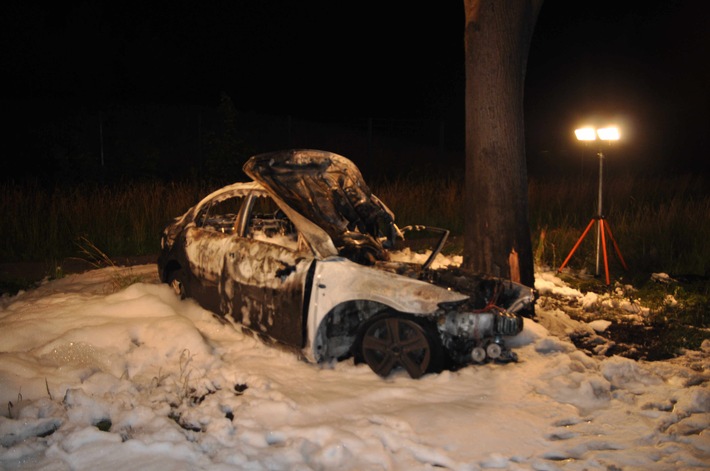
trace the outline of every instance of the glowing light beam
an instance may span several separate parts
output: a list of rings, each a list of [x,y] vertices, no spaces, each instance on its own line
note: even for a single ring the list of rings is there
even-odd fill
[[[618,128],[614,126],[603,128],[597,130],[598,135],[601,140],[610,141],[615,141],[620,139],[620,132]]]
[[[583,141],[592,141],[596,140],[596,133],[594,128],[590,127],[586,127],[584,128],[576,129],[575,134],[578,140]]]

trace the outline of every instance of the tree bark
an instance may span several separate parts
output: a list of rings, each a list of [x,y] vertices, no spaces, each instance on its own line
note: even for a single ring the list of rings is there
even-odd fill
[[[534,270],[528,214],[528,194],[523,111],[523,100],[525,69],[532,33],[543,0],[464,0],[466,15],[465,34],[466,100],[466,142],[464,267],[470,270],[518,281],[528,286],[534,286]]]

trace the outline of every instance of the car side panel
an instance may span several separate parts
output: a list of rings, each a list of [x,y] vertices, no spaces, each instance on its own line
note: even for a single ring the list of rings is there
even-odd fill
[[[226,254],[221,282],[224,305],[222,310],[235,321],[258,333],[288,345],[300,348],[305,344],[304,332],[303,307],[309,268],[312,263],[312,259],[282,246],[249,239],[236,239],[239,241]]]
[[[197,300],[202,307],[216,313],[224,314],[222,296],[220,289],[220,282],[221,274],[224,270],[225,255],[234,244],[234,238],[220,232],[206,230],[192,225],[185,230],[185,254],[189,267],[189,274],[190,285],[188,289],[189,295]]]
[[[437,311],[439,303],[466,300],[469,296],[419,280],[377,269],[360,265],[341,257],[333,257],[317,261],[314,275],[313,288],[308,307],[308,329],[309,347],[316,344],[315,339],[320,325],[324,318],[338,305],[349,301],[364,300],[384,305],[396,311],[424,316],[433,314]],[[307,350],[303,353],[311,359],[317,357],[314,353]]]
[[[304,257],[302,252],[297,252],[279,245],[189,226],[186,232],[185,250],[191,273],[190,295],[195,298],[202,307],[232,319],[257,333],[300,349],[305,343],[305,325],[303,320],[305,284],[312,257]]]

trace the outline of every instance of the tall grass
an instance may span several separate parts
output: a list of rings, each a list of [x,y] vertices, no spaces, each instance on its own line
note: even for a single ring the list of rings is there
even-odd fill
[[[158,253],[160,231],[169,220],[181,214],[216,187],[205,183],[194,182],[170,183],[151,181],[108,186],[88,185],[69,188],[56,187],[46,188],[37,182],[21,183],[0,183],[0,261],[55,261],[80,254],[77,241],[84,237],[111,257]],[[633,271],[710,275],[710,193],[706,176],[615,177],[605,182],[604,199],[605,214],[623,255]],[[558,267],[596,211],[597,180],[539,179],[530,182],[529,191],[531,233],[537,263]],[[462,180],[449,177],[437,177],[430,180],[405,178],[374,184],[373,191],[395,212],[398,225],[419,224],[449,228],[454,235],[462,235],[464,217]],[[595,252],[595,237],[589,235],[568,265],[579,268],[592,264]],[[613,252],[610,246],[610,262],[614,269]]]
[[[684,176],[640,177],[626,176],[613,178],[605,182],[603,213],[623,256],[632,270],[644,272],[657,271],[687,274],[710,275],[710,201],[707,179],[702,176]],[[537,247],[537,262],[559,267],[588,223],[597,212],[597,187],[594,181],[565,180],[555,183],[532,181],[529,187],[531,229],[534,247]],[[569,263],[573,266],[592,265],[596,252],[595,234],[589,233]],[[610,265],[615,264],[613,247],[608,245]]]
[[[397,224],[401,227],[412,224],[422,224],[449,229],[453,234],[463,234],[463,214],[461,209],[463,200],[463,186],[461,182],[451,177],[439,177],[435,180],[429,181],[412,178],[387,181],[374,185],[372,190],[395,214]]]
[[[5,262],[26,260],[39,261],[51,261],[76,255],[81,251],[77,244],[81,238],[89,240],[112,256],[140,255],[158,252],[160,231],[169,220],[185,211],[203,194],[203,185],[180,183],[139,182],[116,186],[89,185],[70,188],[45,188],[37,182],[27,182],[22,184],[0,183],[0,213],[5,221],[0,226],[0,260]]]

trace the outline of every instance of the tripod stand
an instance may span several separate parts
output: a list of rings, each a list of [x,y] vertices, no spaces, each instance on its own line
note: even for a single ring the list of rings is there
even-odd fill
[[[607,250],[606,235],[611,240],[616,253],[624,269],[628,270],[618,245],[612,234],[610,226],[603,215],[602,208],[602,192],[603,170],[603,162],[604,156],[601,150],[597,154],[599,158],[598,208],[597,214],[592,218],[584,231],[560,267],[557,272],[560,273],[569,261],[594,224],[597,223],[596,262],[596,269],[595,274],[598,278],[600,274],[600,260],[603,251],[603,257],[605,273],[606,285],[610,285],[610,281]]]

